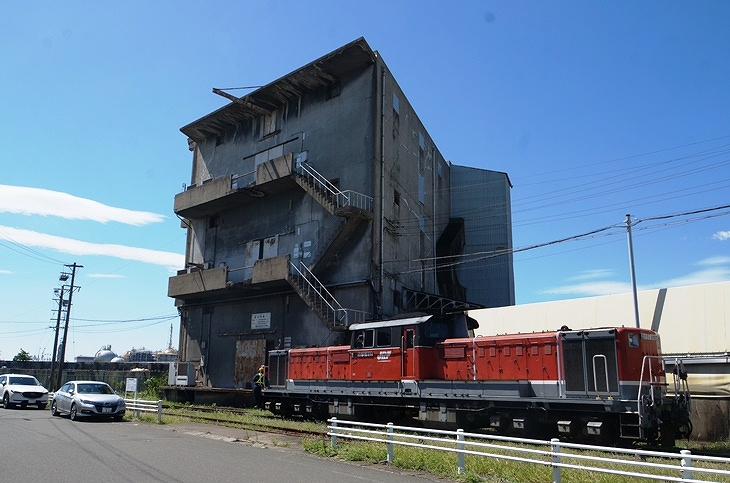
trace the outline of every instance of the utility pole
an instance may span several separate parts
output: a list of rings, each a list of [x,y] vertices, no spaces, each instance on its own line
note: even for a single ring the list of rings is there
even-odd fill
[[[640,327],[636,281],[632,237],[631,227],[632,225],[630,214],[626,214],[625,222],[627,226],[628,245],[629,253],[630,270],[631,276],[633,296],[633,301],[636,328]]]
[[[65,360],[65,353],[67,345],[67,337],[72,301],[72,297],[74,290],[78,290],[79,288],[74,286],[76,270],[78,268],[83,268],[83,266],[75,264],[64,266],[71,268],[71,283],[68,292],[68,301],[65,316],[64,332],[60,347],[59,362],[59,367],[57,376],[56,387],[60,388],[62,384],[63,368]]]
[[[55,383],[55,376],[59,335],[62,312],[64,305],[64,293],[65,285],[62,284],[60,288],[54,289],[54,293],[59,296],[58,303],[58,307],[56,317],[55,335],[53,347],[53,353],[51,361],[51,370],[49,382],[51,386]],[[66,281],[69,275],[62,273],[59,279],[61,281]],[[53,386],[50,389],[54,390]]]

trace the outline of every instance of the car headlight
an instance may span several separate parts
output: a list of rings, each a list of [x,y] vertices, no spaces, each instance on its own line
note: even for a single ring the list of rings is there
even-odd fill
[[[93,402],[85,399],[79,399],[79,402],[82,404],[89,405],[93,405]]]
[[[124,399],[122,399],[120,398],[118,405],[123,408],[126,407],[126,403],[125,403]]]

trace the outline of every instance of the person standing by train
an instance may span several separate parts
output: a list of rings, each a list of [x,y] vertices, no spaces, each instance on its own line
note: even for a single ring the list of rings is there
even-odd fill
[[[262,390],[267,387],[268,387],[269,383],[268,378],[265,372],[265,366],[261,365],[257,373],[253,379],[253,391],[255,407],[262,408]]]

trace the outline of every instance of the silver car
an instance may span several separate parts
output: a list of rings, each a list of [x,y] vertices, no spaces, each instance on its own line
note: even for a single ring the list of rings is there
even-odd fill
[[[123,420],[126,408],[124,399],[120,396],[106,383],[98,381],[71,381],[63,385],[53,396],[51,404],[51,412],[54,417],[63,414],[68,414],[71,420],[76,420],[81,417],[111,418],[117,420]]]
[[[17,405],[24,408],[30,405],[36,405],[40,410],[46,407],[48,399],[48,392],[35,377],[30,375],[16,374],[5,374],[0,376],[0,400],[2,400],[3,406],[7,409]]]

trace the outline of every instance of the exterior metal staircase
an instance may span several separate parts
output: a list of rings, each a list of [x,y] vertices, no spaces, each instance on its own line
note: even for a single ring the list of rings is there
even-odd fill
[[[310,308],[327,326],[330,330],[341,331],[347,330],[349,324],[365,321],[366,313],[344,308],[302,261],[297,265],[290,262],[290,272],[287,280],[295,290]]]
[[[342,191],[333,184],[306,162],[302,162],[297,165],[294,177],[296,182],[326,209],[331,214],[348,218],[372,219],[372,197],[349,190]]]
[[[346,245],[361,224],[372,219],[372,197],[349,190],[342,191],[306,162],[297,163],[293,176],[296,182],[332,215],[344,218],[344,222],[332,223],[321,240],[317,241],[312,265],[308,266],[301,262],[298,266],[290,262],[290,272],[288,281],[314,313],[332,330],[346,330],[351,323],[365,320],[365,313],[344,308],[325,287],[312,272],[318,268],[325,268],[335,262],[340,252]]]
[[[318,273],[323,269],[335,263],[340,252],[348,243],[351,238],[361,224],[372,219],[372,198],[350,190],[342,191],[333,184],[306,162],[298,163],[294,176],[297,183],[330,213],[344,219],[344,223],[332,223],[323,237],[316,244],[314,261],[309,268]]]

